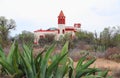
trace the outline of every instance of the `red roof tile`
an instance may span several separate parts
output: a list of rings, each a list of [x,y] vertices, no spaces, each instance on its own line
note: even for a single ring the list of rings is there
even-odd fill
[[[35,30],[37,31],[33,31],[36,32],[54,32],[59,30]]]
[[[62,10],[61,11],[59,15],[60,16],[64,16],[64,14]]]

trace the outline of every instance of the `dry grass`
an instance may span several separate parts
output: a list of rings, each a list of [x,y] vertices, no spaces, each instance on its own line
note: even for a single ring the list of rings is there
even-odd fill
[[[112,74],[114,78],[120,78],[120,69],[118,68],[117,68],[113,70],[113,74]]]

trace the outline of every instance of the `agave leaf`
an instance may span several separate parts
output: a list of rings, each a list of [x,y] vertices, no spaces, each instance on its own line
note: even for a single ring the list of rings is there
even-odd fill
[[[4,59],[5,57],[2,59],[1,57],[1,64],[6,71],[12,75],[16,74],[19,75],[21,74],[22,76],[21,70],[18,69],[18,62],[17,64],[18,60],[18,44],[16,44],[15,41],[12,45],[10,52],[8,55],[7,59]],[[17,77],[19,77],[18,75]],[[2,50],[1,49],[1,51],[2,51]],[[3,63],[3,61],[4,61],[4,62]]]
[[[98,72],[98,76],[105,77],[107,76],[108,72],[108,70],[106,70],[104,71]]]
[[[61,66],[57,68],[55,78],[62,78],[65,74],[66,69],[67,67],[66,62],[67,64],[67,56],[65,56],[60,62],[60,64]],[[59,55],[63,55],[68,52],[68,46],[69,42],[66,42],[62,49],[61,54]]]
[[[13,56],[13,69],[15,70],[14,77],[12,78],[16,78],[17,75],[17,78],[21,78],[19,77],[24,74],[22,72],[19,68],[18,59],[17,60],[18,56],[18,53],[16,51]]]
[[[35,64],[40,63],[40,62],[42,58],[43,51],[39,53],[35,59]]]
[[[86,58],[86,56],[84,56],[80,58],[77,64],[76,68],[76,72],[78,72],[78,71],[82,66],[82,65]]]
[[[69,76],[69,78],[74,78],[74,68],[73,63],[74,63],[72,59],[70,57],[68,58],[69,60],[69,65],[68,63],[69,72],[68,70]]]
[[[22,71],[24,75],[26,75],[27,78],[28,78],[28,72],[26,67],[24,63],[22,57],[21,59],[21,54],[20,56],[20,63],[19,67]]]
[[[33,51],[31,51],[31,65],[33,70],[33,74],[36,75],[36,71],[35,60],[33,56]],[[31,50],[32,50],[32,49],[31,48]]]
[[[31,51],[33,48],[33,41],[31,40],[29,40],[29,42],[23,44],[26,45]]]
[[[80,75],[82,75],[87,71],[92,71],[90,72],[94,71],[87,68],[97,59],[93,59],[88,61],[84,64],[81,63],[85,60],[85,56],[84,58],[83,56],[78,64],[81,66],[78,66],[76,70],[76,74],[75,78],[78,78],[82,76]]]
[[[17,60],[18,62],[18,44],[16,44],[14,50],[13,49],[12,61],[13,66],[15,69],[16,72],[18,69]]]
[[[94,75],[91,75],[82,77],[80,78],[105,78],[103,77]]]
[[[19,73],[15,73],[12,75],[13,76],[9,78],[21,78],[23,73],[21,72],[23,71],[19,71]]]
[[[69,42],[67,41],[64,45],[61,51],[61,54],[63,54],[67,51],[68,53],[68,46]]]
[[[68,56],[68,60],[66,64],[65,71],[63,72],[63,76],[66,76],[70,78],[74,78],[74,71],[73,60],[69,57]]]
[[[99,72],[102,71],[98,68],[86,68],[92,70],[93,70],[93,71],[86,74],[87,75],[95,74],[95,72]]]
[[[36,73],[36,78],[40,78],[40,73],[41,61],[43,57],[42,54],[44,53],[45,49],[36,56],[38,57],[35,57],[35,62],[36,72],[37,74]],[[38,69],[39,69],[39,70],[38,71]]]
[[[58,67],[59,62],[67,55],[67,53],[65,54],[61,56],[60,56],[54,60],[52,64],[48,67],[47,71],[47,75],[46,78],[47,78],[52,75],[54,70],[57,65]]]
[[[18,67],[18,65],[15,61],[14,59],[13,69],[14,67],[15,72],[13,76],[13,78],[20,78],[23,74],[23,73]]]
[[[83,64],[81,68],[80,67],[81,70],[84,69],[88,68],[92,63],[95,63],[93,62],[97,59],[92,59],[88,61],[84,64]]]
[[[0,63],[4,69],[6,69],[8,73],[13,74],[15,73],[13,67],[14,66],[12,66],[4,59],[0,57]]]
[[[69,42],[67,41],[63,47],[61,53],[61,55],[63,55],[68,52],[68,48]],[[67,56],[68,58],[67,54],[61,61],[60,64],[65,65],[67,61]]]
[[[41,64],[42,57],[42,53],[39,53],[35,59],[36,72],[37,72],[41,71],[37,69],[40,69],[41,65],[40,62]]]
[[[28,62],[28,60],[21,55],[21,58],[24,65],[26,69],[26,76],[29,78],[34,78],[34,76],[31,64]]]
[[[28,46],[24,44],[23,47],[24,51],[24,55],[27,60],[31,63],[31,53],[32,53]]]
[[[5,54],[1,46],[0,47],[0,57],[4,58],[5,60]]]
[[[76,77],[74,78],[79,78],[86,75],[86,74],[90,74],[88,75],[93,74],[95,74],[93,73],[100,71],[98,69],[94,68],[87,68],[83,70],[79,70],[79,71],[80,72],[76,73]]]
[[[7,57],[8,64],[9,62],[12,66],[12,59],[14,52],[18,51],[17,50],[17,46],[18,47],[15,42],[16,41],[14,41],[10,49],[10,51]]]
[[[41,62],[40,69],[41,70],[40,74],[40,78],[45,78],[46,68],[47,70],[47,65],[50,55],[54,50],[55,46],[55,44],[54,44],[49,48],[47,49],[49,50],[47,50],[45,55]]]
[[[56,54],[50,57],[51,61],[55,61],[59,56],[60,58],[60,54]]]

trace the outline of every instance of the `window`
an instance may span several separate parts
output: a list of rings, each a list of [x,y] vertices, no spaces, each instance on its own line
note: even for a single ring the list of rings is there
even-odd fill
[[[65,32],[65,30],[62,30],[63,35]]]
[[[60,32],[60,30],[58,30],[58,35]]]
[[[40,38],[44,38],[44,36],[42,35],[40,35]]]

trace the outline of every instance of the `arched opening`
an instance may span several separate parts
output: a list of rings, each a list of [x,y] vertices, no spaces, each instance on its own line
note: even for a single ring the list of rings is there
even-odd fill
[[[63,35],[65,32],[65,30],[62,30]]]

